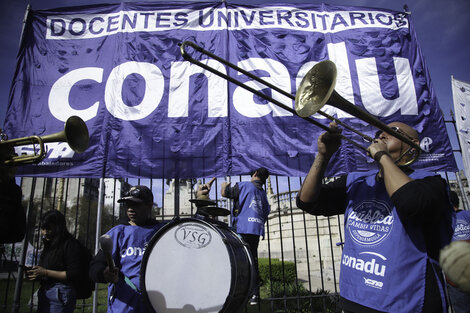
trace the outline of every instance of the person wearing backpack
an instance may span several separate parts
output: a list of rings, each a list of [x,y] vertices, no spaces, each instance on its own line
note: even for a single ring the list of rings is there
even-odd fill
[[[26,271],[26,275],[29,280],[34,280],[39,281],[41,286],[38,291],[38,313],[48,312],[55,313],[66,313],[73,312],[75,308],[77,297],[77,287],[80,283],[88,268],[88,264],[82,264],[84,247],[67,231],[65,218],[63,214],[56,210],[52,210],[45,213],[42,217],[40,223],[41,234],[44,247],[40,255],[39,264]]]

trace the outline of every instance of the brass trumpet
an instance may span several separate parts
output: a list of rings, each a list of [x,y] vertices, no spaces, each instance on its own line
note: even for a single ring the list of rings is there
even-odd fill
[[[373,142],[373,138],[355,129],[336,118],[320,110],[326,103],[346,112],[362,120],[395,137],[410,146],[396,161],[397,165],[405,156],[412,154],[411,158],[399,166],[406,166],[411,164],[417,160],[421,152],[420,146],[404,135],[392,129],[374,116],[360,109],[339,95],[334,89],[336,82],[337,71],[334,63],[328,60],[320,62],[311,68],[304,77],[297,91],[295,96],[262,79],[189,41],[186,41],[180,44],[180,50],[182,55],[186,60],[203,68],[227,80],[276,105],[293,114],[298,116],[324,130],[329,131],[328,127],[309,117],[317,113],[335,122],[362,137],[365,141]],[[187,45],[196,51],[213,59],[264,85],[295,101],[295,110],[234,78],[223,73],[193,58],[186,50]],[[342,139],[346,140],[367,153],[367,148],[347,137],[341,135]]]
[[[36,163],[40,162],[46,155],[46,150],[43,144],[50,142],[67,142],[73,151],[80,153],[84,152],[89,147],[89,136],[88,129],[84,121],[79,116],[70,116],[67,120],[64,126],[64,130],[53,134],[47,135],[41,137],[36,135],[14,139],[0,141],[0,150],[6,150],[16,146],[31,145],[39,145],[39,151],[34,150],[34,154],[29,154],[16,156],[12,156],[4,161],[4,165],[22,165]]]

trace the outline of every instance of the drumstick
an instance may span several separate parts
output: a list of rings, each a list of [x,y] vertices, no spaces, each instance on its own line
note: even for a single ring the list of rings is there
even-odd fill
[[[113,242],[110,236],[106,234],[105,234],[100,237],[100,245],[103,252],[106,258],[107,263],[110,271],[113,271],[115,266],[114,262],[112,258]]]

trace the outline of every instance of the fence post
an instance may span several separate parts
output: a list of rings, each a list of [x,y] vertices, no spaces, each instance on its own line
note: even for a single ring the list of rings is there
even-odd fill
[[[179,217],[180,213],[180,203],[179,199],[180,195],[180,184],[179,179],[177,176],[174,180],[174,213],[175,217]]]
[[[30,232],[32,212],[34,208],[34,197],[36,181],[36,177],[32,177],[32,183],[29,201],[27,210],[26,215],[27,220],[26,221],[26,228],[25,235],[23,240],[23,244],[20,263],[21,265],[25,265],[26,256],[28,248],[29,240],[28,242]],[[20,299],[24,272],[23,267],[19,266],[18,269],[17,278],[15,286],[14,299],[12,311],[14,313],[18,313],[20,306]]]
[[[95,256],[99,251],[100,247],[99,246],[99,239],[101,235],[101,227],[102,213],[104,201],[104,178],[100,178],[99,188],[99,192],[98,199],[99,197],[97,212],[96,228],[95,243]],[[98,297],[98,283],[95,283],[95,289],[93,295],[93,313],[97,313]]]
[[[456,176],[459,187],[461,193],[463,205],[465,210],[470,210],[467,197],[466,194],[461,178],[460,174],[460,170],[459,172],[456,172]]]

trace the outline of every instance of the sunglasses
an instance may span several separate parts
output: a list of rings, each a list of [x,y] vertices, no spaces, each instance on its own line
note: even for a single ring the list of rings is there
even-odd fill
[[[139,199],[143,201],[151,201],[152,197],[152,196],[147,190],[136,188],[134,188],[124,193],[123,196],[125,198],[131,197],[134,198]]]
[[[140,198],[141,190],[139,189],[135,189],[125,192],[123,196],[126,197],[130,197],[130,196],[138,198]]]
[[[406,137],[411,140],[414,140],[414,138],[413,138],[406,133],[398,127],[396,126],[391,126],[390,129]],[[375,139],[379,139],[381,134],[385,132],[381,130],[378,130],[375,134],[374,140]]]

